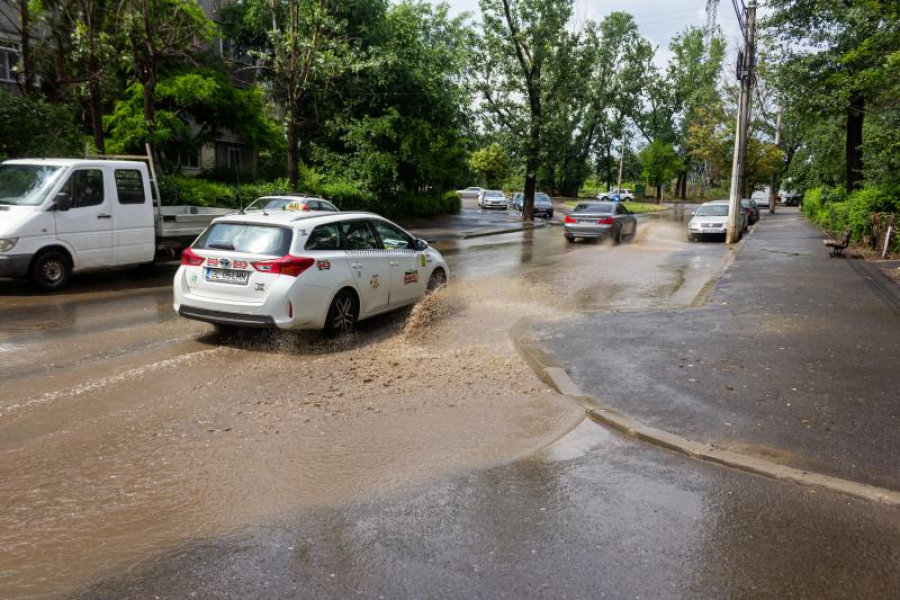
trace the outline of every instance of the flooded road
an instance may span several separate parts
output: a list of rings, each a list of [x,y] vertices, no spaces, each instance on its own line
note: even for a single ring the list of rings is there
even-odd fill
[[[466,241],[439,238],[435,244],[450,262],[452,284],[416,308],[366,322],[352,338],[335,343],[313,335],[255,333],[224,338],[205,325],[178,318],[171,309],[172,267],[82,278],[69,293],[38,297],[17,283],[4,282],[0,294],[0,490],[0,596],[20,598],[64,595],[207,537],[228,538],[280,514],[331,507],[478,470],[499,466],[533,454],[580,424],[583,411],[548,391],[515,353],[508,331],[524,315],[564,316],[575,312],[679,307],[690,302],[718,267],[726,249],[718,244],[687,245],[681,224],[649,219],[632,245],[566,244],[558,227]]]

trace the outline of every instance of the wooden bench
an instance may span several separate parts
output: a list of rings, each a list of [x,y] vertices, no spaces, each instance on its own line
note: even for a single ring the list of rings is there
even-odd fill
[[[828,256],[835,257],[843,256],[843,251],[848,247],[851,235],[851,231],[848,227],[844,233],[841,240],[828,239],[823,241],[826,246],[832,249]]]

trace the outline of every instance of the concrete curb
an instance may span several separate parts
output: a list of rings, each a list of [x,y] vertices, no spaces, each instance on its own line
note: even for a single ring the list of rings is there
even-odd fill
[[[483,230],[478,230],[460,233],[459,237],[463,239],[467,239],[512,233],[525,231],[545,227],[546,223],[536,223],[532,224],[526,223],[522,223],[522,224],[507,228],[499,228]]]
[[[560,364],[532,340],[528,338],[525,332],[526,319],[522,319],[513,327],[513,341],[518,351],[539,378],[561,394],[575,401],[585,409],[592,420],[617,430],[629,436],[690,457],[778,480],[830,491],[890,506],[900,506],[900,491],[873,486],[823,474],[810,472],[756,457],[718,448],[712,444],[693,441],[667,431],[644,424],[623,413],[602,404],[599,400],[583,393]]]

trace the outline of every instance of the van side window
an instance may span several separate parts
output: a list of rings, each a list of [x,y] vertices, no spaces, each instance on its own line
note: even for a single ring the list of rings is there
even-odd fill
[[[61,191],[70,195],[71,199],[71,206],[73,209],[99,205],[103,204],[105,198],[104,194],[103,175],[101,170],[97,169],[85,169],[74,171]]]
[[[308,239],[305,246],[305,250],[336,250],[340,249],[340,239],[339,230],[337,224],[328,224],[318,226],[313,230]]]
[[[121,170],[117,169],[115,172],[115,181],[119,204],[144,204],[146,196],[143,179],[139,170]]]

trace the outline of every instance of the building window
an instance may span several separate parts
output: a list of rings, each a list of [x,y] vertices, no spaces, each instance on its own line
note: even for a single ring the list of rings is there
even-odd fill
[[[18,62],[19,56],[17,48],[5,42],[0,41],[0,81],[7,82],[16,82],[16,76],[15,69]]]
[[[181,150],[183,151],[179,151],[179,164],[182,169],[200,169],[200,162],[199,151]]]
[[[242,167],[242,154],[240,145],[231,144],[228,147],[227,164],[228,168],[234,169],[240,171]]]

